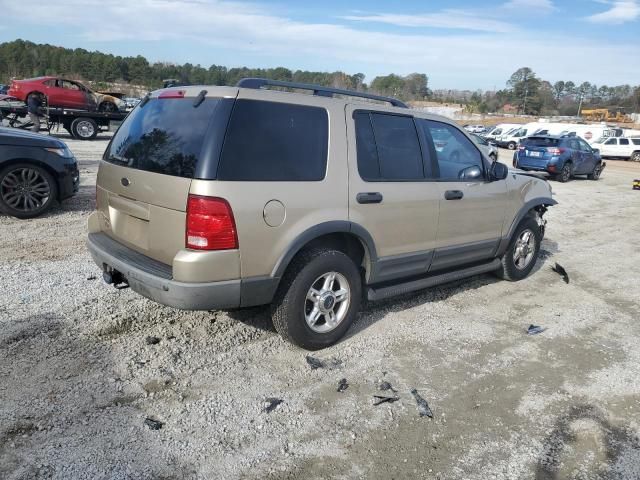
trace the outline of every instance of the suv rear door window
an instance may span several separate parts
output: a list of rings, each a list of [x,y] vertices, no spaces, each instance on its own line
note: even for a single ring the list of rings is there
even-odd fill
[[[410,117],[373,113],[371,117],[378,153],[380,166],[380,174],[382,178],[392,180],[412,180],[424,178],[421,150],[413,119]]]
[[[620,139],[619,140],[619,144],[622,145],[629,145],[629,140],[627,139],[622,138]]]
[[[218,180],[239,181],[319,181],[325,177],[328,149],[328,114],[324,108],[282,103],[241,99],[236,101],[227,131],[220,159],[217,176]]]
[[[482,155],[476,146],[461,132],[456,128],[448,124],[429,120],[422,120],[419,122],[422,127],[427,138],[431,138],[435,148],[439,172],[439,179],[447,181],[460,181],[460,175],[463,170],[472,166],[478,166],[484,173],[484,163],[482,159]]]
[[[635,145],[640,145],[640,139],[632,139],[632,143]]]
[[[358,168],[360,176],[365,180],[374,181],[408,181],[425,179],[421,148],[413,118],[407,116],[359,111],[354,113]]]
[[[220,100],[208,98],[195,109],[192,97],[180,99],[151,99],[142,107],[137,107],[124,121],[113,138],[104,156],[104,160],[114,164],[136,169],[168,175],[190,178],[194,177],[201,152],[204,138],[211,118]]]

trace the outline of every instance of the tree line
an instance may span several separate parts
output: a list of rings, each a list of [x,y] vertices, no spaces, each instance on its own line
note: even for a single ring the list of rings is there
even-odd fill
[[[243,67],[233,68],[217,65],[205,67],[188,63],[181,65],[165,62],[150,63],[144,56],[125,57],[82,49],[71,49],[21,40],[0,43],[0,83],[8,83],[11,78],[25,78],[48,75],[58,75],[91,83],[94,88],[104,88],[113,83],[138,85],[150,89],[161,88],[164,79],[174,79],[183,84],[233,85],[243,77],[260,77],[276,80],[318,84],[338,88],[343,88],[397,97],[406,100],[422,100],[430,95],[427,75],[418,73],[402,76],[392,74],[375,77],[368,86],[365,82],[365,75],[361,73],[350,74],[340,71],[333,72],[295,71],[282,67],[264,69]]]
[[[510,105],[519,113],[531,115],[579,115],[579,110],[586,108],[605,108],[623,110],[627,112],[640,112],[640,86],[633,87],[629,85],[608,86],[604,85],[598,86],[587,81],[579,83],[571,81],[557,81],[553,84],[548,81],[539,78],[530,67],[522,67],[512,74],[506,83],[506,88],[493,92],[475,92],[470,95],[467,101],[467,111],[476,111],[482,113],[498,111],[506,105]]]

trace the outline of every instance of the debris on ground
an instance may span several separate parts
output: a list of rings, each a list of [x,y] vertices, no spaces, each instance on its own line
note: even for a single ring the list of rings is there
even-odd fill
[[[325,367],[325,363],[319,359],[315,357],[308,355],[305,358],[307,363],[311,368],[313,370]]]
[[[527,334],[530,335],[535,335],[543,332],[547,329],[543,327],[530,324],[527,330]]]
[[[399,400],[399,397],[396,396],[392,397],[388,396],[374,395],[374,401],[372,405],[377,406],[384,403],[392,403]]]
[[[95,275],[91,275],[87,277],[86,280],[90,281],[95,280],[96,280],[97,277]]]
[[[274,397],[270,397],[265,399],[265,406],[263,411],[266,413],[270,413],[274,410],[281,404],[285,401],[281,399]]]
[[[562,276],[565,283],[569,284],[569,278],[568,274],[564,268],[558,263],[556,261],[555,266],[551,267],[553,271],[557,273],[561,276]]]
[[[389,391],[389,390],[395,393],[397,392],[397,390],[393,388],[393,387],[389,382],[385,381],[383,381],[379,386],[379,390],[384,391]]]
[[[348,387],[347,379],[346,378],[342,378],[338,383],[337,392],[341,392],[345,391]]]
[[[159,430],[163,427],[163,423],[157,420],[148,417],[144,420],[144,424],[148,426],[150,430]]]
[[[155,345],[160,343],[161,339],[157,337],[153,336],[147,336],[146,339],[146,343],[149,345]]]
[[[420,396],[415,388],[411,390],[411,392],[415,399],[418,407],[419,414],[421,417],[426,416],[433,419],[433,414],[427,402],[424,398]]]

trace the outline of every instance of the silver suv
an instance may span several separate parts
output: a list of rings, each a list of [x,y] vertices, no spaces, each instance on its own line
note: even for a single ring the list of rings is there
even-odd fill
[[[545,208],[555,204],[547,181],[508,170],[505,165],[489,160],[464,131],[446,118],[411,110],[396,99],[316,86],[246,78],[235,87],[178,87],[155,91],[144,99],[127,117],[106,149],[97,177],[97,210],[89,218],[88,248],[108,284],[128,285],[136,292],[162,304],[192,310],[226,309],[271,304],[275,328],[288,340],[306,349],[319,349],[336,343],[350,327],[364,299],[373,301],[492,271],[509,280],[524,279],[534,267],[544,232]]]

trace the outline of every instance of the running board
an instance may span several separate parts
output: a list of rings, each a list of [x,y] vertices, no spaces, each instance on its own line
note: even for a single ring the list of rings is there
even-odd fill
[[[475,266],[464,269],[431,276],[412,281],[379,288],[373,287],[369,287],[367,291],[367,297],[369,301],[375,301],[420,290],[442,284],[481,274],[497,270],[501,265],[501,260],[496,258],[489,263]]]

